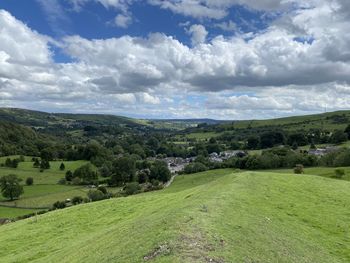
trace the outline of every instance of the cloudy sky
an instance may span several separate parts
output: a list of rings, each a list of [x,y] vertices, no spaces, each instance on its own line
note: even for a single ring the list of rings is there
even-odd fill
[[[107,113],[144,118],[194,118],[237,119],[268,118],[330,111],[350,108],[350,0],[135,0],[0,0],[0,107],[16,107],[55,112]]]

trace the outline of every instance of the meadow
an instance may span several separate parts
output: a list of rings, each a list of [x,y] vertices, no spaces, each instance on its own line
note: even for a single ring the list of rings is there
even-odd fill
[[[172,185],[164,190],[80,205],[12,223],[0,227],[0,257],[3,262],[311,262],[326,263],[350,261],[350,182],[311,175],[300,175],[272,172],[239,172],[229,169],[211,171],[190,175],[177,176]]]
[[[50,161],[50,169],[40,172],[40,169],[33,167],[32,157],[26,156],[24,162],[20,162],[17,168],[0,167],[0,177],[5,175],[14,174],[21,178],[22,180],[21,184],[23,184],[24,193],[18,200],[10,201],[6,200],[0,193],[0,218],[13,218],[44,210],[51,208],[54,202],[69,199],[75,196],[79,196],[86,197],[86,195],[89,190],[86,186],[64,185],[59,185],[58,181],[64,177],[67,170],[73,171],[79,167],[89,162],[86,161],[63,161],[65,168],[63,172],[59,168],[62,161]],[[31,176],[34,180],[34,185],[29,186],[25,185],[25,179]],[[0,157],[0,163],[4,163],[7,158],[17,158],[20,156],[9,156],[7,157]]]

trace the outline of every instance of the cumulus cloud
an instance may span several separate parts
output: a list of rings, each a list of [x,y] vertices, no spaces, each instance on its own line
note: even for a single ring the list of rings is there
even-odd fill
[[[132,22],[132,18],[130,14],[118,14],[115,18],[115,22],[116,26],[123,28],[127,28]]]
[[[199,24],[193,25],[188,29],[192,39],[193,46],[189,47],[173,37],[158,33],[152,34],[144,38],[125,36],[107,39],[86,39],[79,36],[69,36],[59,40],[59,46],[74,62],[62,64],[53,61],[50,45],[58,44],[48,37],[36,32],[7,12],[0,10],[0,106],[32,107],[54,110],[68,109],[72,111],[95,111],[134,115],[180,117],[206,117],[238,119],[251,118],[253,113],[259,112],[258,117],[270,117],[283,114],[295,114],[319,111],[326,107],[330,109],[349,108],[350,88],[350,36],[347,29],[350,25],[347,1],[309,1],[306,7],[289,11],[263,31],[249,34],[236,34],[231,37],[216,36],[210,40],[206,40],[208,33],[205,27]],[[263,8],[267,10],[275,10],[283,7],[289,1],[266,1],[264,5],[246,1],[250,8]],[[210,1],[211,7],[226,10],[221,8],[240,1]],[[128,4],[128,1],[111,1],[104,1],[104,5]],[[86,1],[75,1],[77,6]],[[173,4],[185,2],[179,1]]]
[[[208,34],[207,30],[206,29],[203,25],[198,25],[197,24],[190,26],[190,27],[187,31],[187,32],[191,37],[191,41],[193,46],[204,43]]]

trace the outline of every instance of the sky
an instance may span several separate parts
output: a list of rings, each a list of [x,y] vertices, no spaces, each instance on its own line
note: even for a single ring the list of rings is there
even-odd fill
[[[236,120],[243,119],[262,119],[350,109],[350,0],[128,0],[0,0],[0,107],[14,107],[53,112],[90,113],[112,114],[140,118],[207,118]]]

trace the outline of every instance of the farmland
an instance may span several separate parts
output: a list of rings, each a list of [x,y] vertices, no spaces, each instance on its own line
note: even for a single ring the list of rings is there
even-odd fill
[[[97,262],[140,262],[148,258],[155,262],[247,262],[348,262],[350,258],[349,214],[350,186],[349,182],[309,175],[299,175],[265,172],[246,172],[240,173],[227,169],[207,172],[191,175],[178,176],[170,187],[165,190],[82,205],[49,213],[34,219],[23,220],[0,228],[0,257],[6,262],[18,261],[53,262]],[[7,254],[10,249],[13,253]],[[39,241],[46,240],[44,244]],[[32,243],[38,244],[32,247]]]

